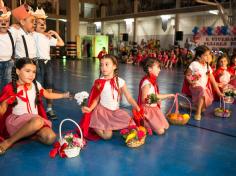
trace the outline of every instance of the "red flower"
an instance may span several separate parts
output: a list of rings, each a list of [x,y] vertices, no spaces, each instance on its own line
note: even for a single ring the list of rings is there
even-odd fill
[[[73,136],[73,137],[78,138],[79,138],[78,134],[75,133]]]
[[[129,130],[136,129],[138,127],[136,125],[132,125],[128,127]]]
[[[120,134],[123,135],[130,133],[129,132],[129,130],[127,129],[122,129],[121,131],[120,129]]]
[[[137,135],[139,140],[145,136],[145,132],[140,130],[137,132]]]

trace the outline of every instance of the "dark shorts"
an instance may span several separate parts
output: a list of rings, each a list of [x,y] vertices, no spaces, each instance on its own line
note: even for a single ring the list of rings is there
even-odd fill
[[[53,89],[53,81],[52,64],[50,59],[46,64],[45,61],[46,60],[42,60],[38,59],[37,62],[38,62],[37,67],[37,81],[44,87],[42,88],[49,89]]]
[[[10,61],[5,61],[1,62],[0,60],[0,92],[1,92],[3,87],[8,83],[11,81],[11,76],[12,68],[14,64],[14,61],[12,60],[8,60]]]

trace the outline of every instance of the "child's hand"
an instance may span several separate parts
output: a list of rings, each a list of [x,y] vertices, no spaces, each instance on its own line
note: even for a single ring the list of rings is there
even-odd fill
[[[53,35],[57,36],[58,34],[56,31],[50,30],[49,29],[48,34],[52,36]]]
[[[85,113],[90,113],[92,111],[91,108],[87,107],[88,106],[83,106],[82,108],[82,112]]]
[[[70,92],[65,92],[67,93],[63,93],[63,98],[71,98]]]

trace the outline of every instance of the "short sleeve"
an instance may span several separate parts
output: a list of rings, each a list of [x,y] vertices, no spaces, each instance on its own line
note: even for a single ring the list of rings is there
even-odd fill
[[[122,88],[125,84],[125,80],[121,79],[123,78],[118,78],[119,84],[119,88]]]
[[[192,72],[196,72],[194,71],[198,70],[196,62],[195,61],[191,63],[189,67],[189,68]]]
[[[42,86],[37,80],[36,84],[37,82],[38,90],[40,91],[44,88]]]
[[[50,46],[56,46],[57,44],[57,39],[53,37],[51,37],[50,40]]]
[[[142,88],[147,85],[151,85],[151,84],[147,79],[145,80],[144,80],[141,86],[141,88]]]

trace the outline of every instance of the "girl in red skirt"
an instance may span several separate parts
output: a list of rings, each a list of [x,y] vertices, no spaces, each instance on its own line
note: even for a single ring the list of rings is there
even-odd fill
[[[139,91],[138,104],[143,107],[144,113],[144,126],[148,128],[150,128],[159,135],[160,135],[164,134],[165,130],[169,128],[169,125],[164,115],[161,111],[160,106],[160,102],[154,103],[151,104],[147,102],[147,97],[151,95],[151,94],[155,94],[158,100],[166,99],[167,98],[173,97],[176,95],[172,94],[159,94],[159,91],[158,86],[156,80],[159,74],[160,70],[160,61],[155,59],[156,58],[148,58],[142,62],[143,69],[146,74],[142,79],[140,82],[139,87]]]
[[[119,108],[120,100],[123,93],[127,100],[136,110],[140,110],[137,104],[130,94],[128,90],[125,82],[122,78],[118,77],[118,63],[115,57],[111,55],[105,55],[100,62],[100,78],[96,80],[90,93],[89,101],[87,106],[82,107],[82,112],[85,113],[80,123],[84,135],[87,139],[94,140],[101,138],[106,140],[111,138],[113,130],[119,130],[128,127],[129,124],[134,124],[130,116],[126,111]]]
[[[36,70],[36,62],[31,59],[24,58],[16,60],[15,65],[12,70],[12,82],[6,85],[3,89],[0,95],[0,137],[5,138],[5,139],[0,145],[0,154],[2,154],[17,141],[23,138],[31,136],[35,139],[45,144],[51,144],[55,141],[56,136],[51,127],[51,123],[48,119],[44,110],[42,100],[42,96],[48,99],[54,99],[69,98],[69,93],[61,94],[54,93],[44,90],[40,84],[35,80]]]
[[[212,73],[212,70],[208,64],[210,56],[210,49],[205,46],[200,46],[196,48],[196,55],[195,53],[196,60],[191,63],[188,69],[189,69],[188,72],[191,72],[191,75],[187,76],[186,77],[190,86],[189,88],[191,93],[193,105],[196,106],[196,112],[194,118],[196,120],[201,120],[201,112],[205,110],[205,108],[206,108],[212,104],[213,99],[213,95],[211,87],[211,85],[212,84],[216,92],[220,97],[224,96],[219,89],[214,77]],[[211,84],[209,84],[208,81],[210,81]]]

